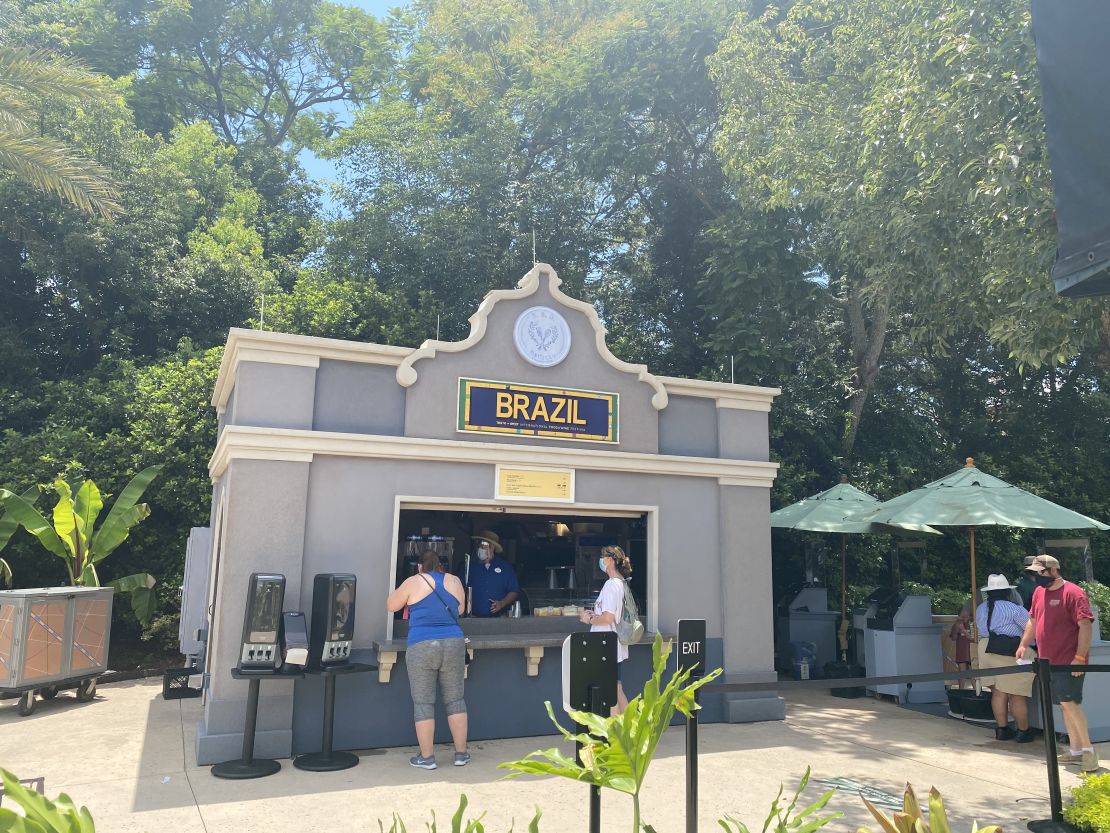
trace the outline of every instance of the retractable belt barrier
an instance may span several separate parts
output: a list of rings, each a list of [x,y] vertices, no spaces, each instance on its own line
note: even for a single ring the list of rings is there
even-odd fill
[[[909,683],[916,683],[1003,676],[1022,673],[1036,673],[1037,669],[1035,663],[1030,665],[923,674],[875,677],[832,678],[744,683],[709,683],[700,690],[704,693],[760,692],[784,690],[841,688]],[[1051,666],[1052,672],[1089,672],[1110,671],[1110,665],[1072,665],[1068,666]]]
[[[1016,674],[1033,673],[1040,691],[1051,819],[1029,822],[1029,829],[1043,833],[1052,833],[1070,829],[1063,821],[1061,788],[1058,769],[1056,736],[1052,694],[1052,675],[1056,673],[1091,673],[1110,672],[1110,664],[1056,666],[1039,657],[1032,664],[982,669],[893,676],[772,681],[747,683],[709,683],[699,690],[700,695],[862,687],[874,687],[880,685],[904,684],[997,677]],[[696,743],[692,746],[688,745],[688,779],[692,777],[696,789],[697,753]],[[687,831],[697,829],[691,826],[688,809]],[[696,725],[697,711],[689,719]]]

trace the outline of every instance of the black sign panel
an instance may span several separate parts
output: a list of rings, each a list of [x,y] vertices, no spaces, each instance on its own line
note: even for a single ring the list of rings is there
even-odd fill
[[[611,708],[617,704],[617,638],[615,633],[609,632],[572,633],[563,643],[562,672],[563,704],[565,710],[591,711],[601,716],[608,716]],[[593,707],[592,699],[595,695],[597,699],[596,711]]]
[[[703,676],[705,672],[705,657],[706,621],[699,619],[684,619],[678,621],[678,634],[676,652],[679,672],[691,668],[693,676]]]

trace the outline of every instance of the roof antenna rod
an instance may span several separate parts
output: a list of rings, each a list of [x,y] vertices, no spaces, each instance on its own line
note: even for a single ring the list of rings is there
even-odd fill
[[[532,234],[533,263],[534,267],[537,263],[536,248],[536,235],[535,230],[533,227]]]
[[[265,296],[264,291],[261,296],[260,313],[259,330],[264,330],[264,318]]]
[[[735,385],[735,361],[734,356],[730,356],[730,375],[731,383]]]
[[[441,315],[437,313],[436,341],[438,341],[440,337],[440,325]]]

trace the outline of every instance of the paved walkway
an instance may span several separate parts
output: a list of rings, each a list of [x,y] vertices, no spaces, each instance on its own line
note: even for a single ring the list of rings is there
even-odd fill
[[[66,692],[25,718],[18,717],[14,700],[0,701],[0,765],[24,777],[45,776],[48,796],[63,791],[90,808],[101,832],[250,833],[378,831],[377,821],[400,812],[410,830],[423,830],[433,808],[443,821],[466,792],[473,809],[485,812],[489,833],[524,829],[536,803],[544,809],[540,831],[558,833],[586,830],[587,788],[559,778],[523,778],[505,782],[495,764],[556,743],[554,736],[475,743],[471,766],[426,772],[407,766],[411,748],[364,756],[359,767],[336,773],[303,773],[286,762],[278,775],[253,782],[220,781],[194,762],[192,750],[199,700],[163,701],[160,681],[135,681],[102,686],[94,703],[79,704]],[[810,765],[815,779],[847,779],[896,796],[908,780],[924,795],[933,784],[945,795],[955,829],[969,831],[971,818],[1017,830],[1029,819],[1048,816],[1043,744],[999,743],[989,730],[905,710],[881,701],[838,699],[808,691],[791,699],[786,722],[701,727],[700,831],[720,830],[715,820],[729,812],[758,831],[781,781],[791,788]],[[643,818],[662,833],[684,831],[684,730],[668,730],[650,773],[643,798]],[[856,793],[843,788],[829,806],[846,814],[825,830],[852,831],[870,820]],[[630,800],[607,792],[603,799],[603,831],[623,832],[631,828]],[[1061,773],[1065,788],[1077,782],[1075,767]],[[816,797],[823,788],[812,784],[806,797]],[[1110,759],[1110,743],[1100,751]]]

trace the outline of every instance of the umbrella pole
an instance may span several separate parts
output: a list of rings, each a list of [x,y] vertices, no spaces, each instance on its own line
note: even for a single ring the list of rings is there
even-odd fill
[[[841,621],[839,639],[841,654],[841,660],[846,662],[847,654],[847,639],[848,627],[846,597],[846,549],[847,535],[842,533],[841,560]]]
[[[976,629],[975,622],[975,598],[976,584],[975,577],[976,573],[975,566],[975,526],[968,526],[968,540],[971,544],[971,642],[979,645],[979,635]]]

